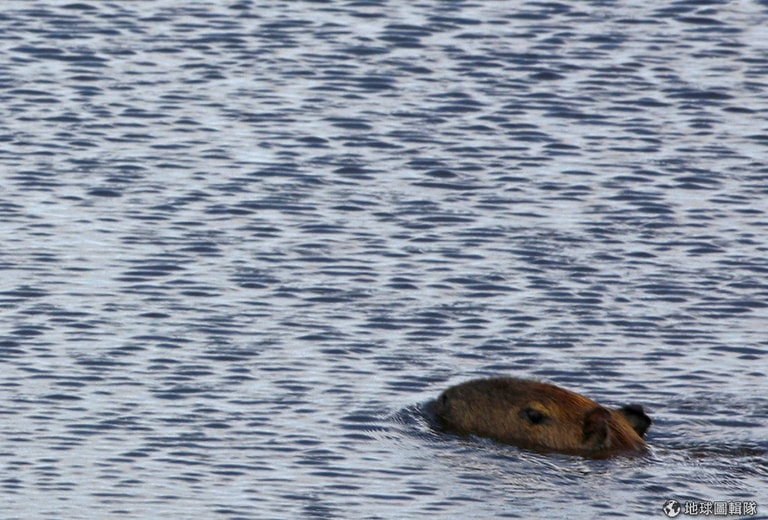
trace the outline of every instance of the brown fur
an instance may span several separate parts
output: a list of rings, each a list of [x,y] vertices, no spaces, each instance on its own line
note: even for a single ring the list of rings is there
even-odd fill
[[[487,437],[524,448],[545,451],[554,451],[593,457],[606,457],[622,453],[643,451],[646,446],[642,438],[651,422],[640,406],[632,405],[616,410],[611,410],[584,396],[550,384],[509,377],[473,380],[450,388],[441,394],[435,404],[437,419],[445,429],[464,435],[472,434]]]

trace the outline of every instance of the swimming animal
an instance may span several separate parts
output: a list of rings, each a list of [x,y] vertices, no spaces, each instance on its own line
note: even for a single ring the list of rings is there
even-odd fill
[[[617,409],[609,409],[582,395],[548,383],[511,377],[498,377],[473,380],[448,388],[435,401],[435,412],[438,422],[443,429],[463,435],[474,435],[486,437],[522,448],[547,452],[558,452],[596,458],[603,458],[621,454],[642,452],[647,448],[643,438],[652,422],[640,405],[630,405]]]

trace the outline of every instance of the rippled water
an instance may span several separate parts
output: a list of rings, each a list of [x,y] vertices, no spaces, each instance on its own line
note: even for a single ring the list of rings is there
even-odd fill
[[[5,0],[0,18],[0,222],[2,410],[0,459],[3,518],[335,518],[660,517],[663,501],[757,501],[759,518],[768,518],[768,337],[768,4],[764,1],[602,2],[321,1],[77,2]],[[655,421],[648,438],[653,451],[646,458],[603,461],[529,453],[478,439],[461,439],[432,430],[424,406],[444,388],[467,378],[506,374],[550,380],[609,404],[643,403]]]

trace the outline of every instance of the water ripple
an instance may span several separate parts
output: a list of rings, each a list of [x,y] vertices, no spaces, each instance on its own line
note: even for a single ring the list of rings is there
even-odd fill
[[[611,514],[645,519],[667,500],[755,500],[763,506],[767,467],[765,381],[767,285],[765,119],[768,110],[764,2],[587,3],[420,3],[400,5],[384,0],[342,2],[116,3],[8,0],[0,17],[0,92],[4,111],[0,126],[0,220],[6,243],[0,252],[4,409],[1,486],[8,518],[91,518],[94,510],[115,519],[157,516],[229,518],[342,517],[533,517],[567,510],[574,518]],[[612,405],[641,402],[653,417],[650,456],[637,460],[594,461],[529,453],[488,442],[445,435],[435,429],[428,405],[443,388],[462,379],[504,373],[551,380]]]

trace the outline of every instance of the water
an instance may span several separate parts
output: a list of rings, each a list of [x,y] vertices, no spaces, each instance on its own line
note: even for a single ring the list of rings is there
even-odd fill
[[[760,519],[768,506],[768,339],[768,161],[768,5],[764,2],[415,2],[37,2],[5,0],[0,37],[0,221],[2,413],[0,458],[3,518],[277,518],[660,517],[663,501],[757,501]],[[477,439],[461,439],[433,431],[424,409],[442,389],[465,379],[500,374],[546,379],[611,405],[644,404],[653,418],[647,458],[603,461],[529,453]]]

